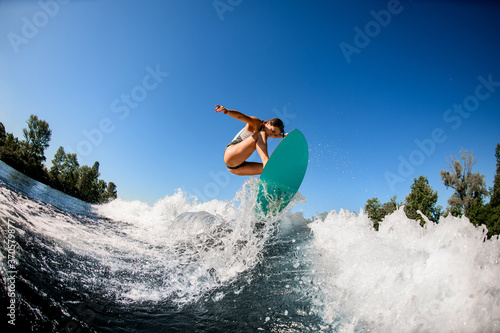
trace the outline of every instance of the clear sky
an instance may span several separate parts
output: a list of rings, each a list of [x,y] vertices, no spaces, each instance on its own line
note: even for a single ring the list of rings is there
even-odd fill
[[[204,201],[212,199],[231,200],[246,178],[232,175],[226,171],[222,158],[224,148],[244,124],[213,110],[216,103],[264,119],[282,117],[288,131],[298,127],[304,134],[310,146],[309,168],[300,191],[308,201],[300,207],[307,215],[344,208],[357,211],[373,196],[386,203],[395,194],[400,202],[408,194],[414,178],[424,174],[439,195],[443,208],[452,191],[444,188],[439,176],[451,153],[457,157],[462,147],[473,151],[477,161],[473,170],[484,174],[488,187],[492,186],[496,167],[494,153],[500,137],[500,6],[496,1],[431,1],[403,0],[399,1],[193,0],[173,1],[81,0],[2,0],[0,6],[0,118],[7,130],[20,138],[31,113],[48,122],[53,133],[50,147],[46,152],[48,167],[58,146],[77,153],[80,164],[100,163],[101,179],[117,183],[119,198],[153,203],[180,188]],[[272,140],[271,151],[280,140]]]

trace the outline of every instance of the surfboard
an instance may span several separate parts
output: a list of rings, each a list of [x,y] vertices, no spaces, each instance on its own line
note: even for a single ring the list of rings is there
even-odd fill
[[[307,142],[303,134],[297,129],[292,131],[281,141],[273,152],[260,177],[259,188],[257,196],[257,215],[263,217],[277,214],[287,207],[296,194],[304,178],[308,164],[308,147]]]

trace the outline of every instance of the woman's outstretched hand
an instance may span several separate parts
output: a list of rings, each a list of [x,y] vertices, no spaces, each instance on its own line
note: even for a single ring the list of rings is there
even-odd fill
[[[223,112],[225,114],[229,113],[228,112],[228,111],[224,106],[216,105],[214,106],[216,106],[215,111],[218,112]]]

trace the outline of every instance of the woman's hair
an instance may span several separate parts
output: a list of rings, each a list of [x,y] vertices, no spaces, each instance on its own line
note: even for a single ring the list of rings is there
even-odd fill
[[[271,125],[279,128],[281,132],[279,133],[284,133],[284,125],[281,119],[277,118],[273,118],[266,121],[266,123],[269,123]]]

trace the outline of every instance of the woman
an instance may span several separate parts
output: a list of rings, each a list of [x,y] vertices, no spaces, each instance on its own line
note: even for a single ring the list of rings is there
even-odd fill
[[[216,105],[215,112],[221,112],[246,123],[245,127],[241,130],[227,146],[224,153],[224,161],[229,171],[236,175],[256,175],[261,174],[269,158],[267,147],[267,138],[285,138],[283,122],[279,119],[275,118],[265,121],[253,116],[248,116],[234,110],[229,110],[223,106]],[[251,162],[245,160],[250,157],[256,149],[263,163]]]

